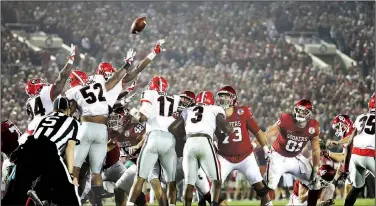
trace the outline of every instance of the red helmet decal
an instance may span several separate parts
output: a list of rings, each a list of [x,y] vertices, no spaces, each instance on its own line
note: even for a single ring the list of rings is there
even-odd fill
[[[160,76],[155,76],[157,77],[153,77],[151,81],[149,83],[149,88],[147,89],[152,90],[154,90],[158,92],[166,92],[168,88],[168,83],[166,79],[164,77]]]
[[[196,97],[196,102],[197,104],[214,105],[214,96],[211,92],[207,91],[203,91],[199,93]]]

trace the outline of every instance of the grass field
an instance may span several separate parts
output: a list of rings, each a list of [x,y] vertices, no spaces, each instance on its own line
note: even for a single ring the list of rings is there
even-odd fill
[[[231,201],[233,202],[228,202],[228,205],[233,206],[231,205],[238,206],[257,206],[261,203],[258,201]],[[355,204],[355,206],[374,206],[375,204],[375,199],[358,199]],[[289,202],[286,200],[282,200],[284,201],[273,201],[273,205],[276,206],[284,206]],[[344,204],[344,200],[340,199],[335,201],[335,205],[338,206],[343,206]],[[114,203],[108,202],[105,203],[106,206],[110,206],[114,205]],[[150,206],[156,206],[159,204],[147,204]],[[178,203],[177,206],[181,206],[183,205],[182,203]],[[192,204],[195,205],[197,205],[197,203]]]

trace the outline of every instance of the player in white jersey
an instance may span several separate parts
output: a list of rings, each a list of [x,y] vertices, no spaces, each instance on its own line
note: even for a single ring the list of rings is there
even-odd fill
[[[162,51],[161,47],[165,40],[160,38],[155,45],[151,53],[138,63],[133,71],[123,78],[123,81],[118,82],[115,87],[108,91],[105,97],[109,106],[112,108],[117,100],[119,100],[126,96],[126,95],[132,91],[136,83],[139,73],[148,66],[155,57],[157,55]],[[98,79],[103,77],[106,81],[116,72],[115,68],[108,62],[103,62],[98,65],[96,71],[96,75],[93,76],[94,80]],[[134,83],[129,87],[123,91],[123,84],[131,81],[136,79]],[[124,98],[121,102],[123,107],[126,103]]]
[[[354,205],[358,195],[365,183],[365,179],[367,170],[373,175],[375,175],[375,129],[376,131],[375,106],[376,96],[374,93],[368,103],[369,112],[358,116],[355,121],[354,126],[356,129],[352,136],[350,138],[350,146],[352,143],[352,151],[348,150],[346,155],[345,162],[344,171],[342,174],[342,179],[349,175],[349,179],[353,187],[347,196],[345,202],[345,206]],[[347,158],[350,156],[351,154],[351,158]]]
[[[27,135],[22,135],[25,137],[29,135],[33,134],[33,131],[43,117],[48,114],[52,112],[54,99],[59,95],[60,95],[63,89],[71,71],[75,56],[75,46],[71,44],[71,50],[69,58],[65,66],[60,72],[58,77],[54,84],[49,84],[46,80],[37,78],[29,80],[26,85],[25,90],[29,97],[26,104],[28,114],[33,120],[30,122],[26,131]],[[23,138],[25,142],[27,138]]]
[[[137,180],[134,182],[129,196],[127,205],[133,205],[140,194],[143,185],[149,174],[153,169],[155,163],[159,160],[165,174],[166,180],[168,183],[168,195],[170,200],[170,204],[175,204],[176,200],[176,181],[175,183],[176,163],[177,159],[175,149],[175,138],[168,130],[168,128],[175,119],[172,114],[177,111],[179,105],[180,97],[177,95],[167,95],[168,82],[164,77],[156,76],[150,82],[147,90],[142,93],[141,98],[141,106],[139,110],[132,108],[130,114],[137,120],[141,122],[146,122],[146,130],[147,138],[141,150],[137,163]],[[162,206],[166,200],[161,197],[158,201],[159,201]],[[161,193],[162,189],[159,184],[159,187],[154,189]]]
[[[81,114],[81,125],[78,131],[77,138],[81,143],[75,152],[74,176],[78,178],[79,177],[80,169],[87,156],[89,156],[89,163],[92,174],[92,192],[95,198],[95,203],[98,205],[102,205],[101,196],[103,192],[102,179],[100,174],[107,151],[107,143],[108,139],[107,128],[107,118],[109,114],[109,106],[106,99],[107,92],[116,86],[116,84],[126,76],[129,68],[132,63],[136,53],[131,48],[124,59],[124,65],[107,81],[103,78],[93,79],[89,82],[86,73],[77,70],[72,72],[69,79],[70,81],[71,87],[65,94],[68,99],[72,102],[72,114],[77,108]]]
[[[212,182],[213,195],[211,205],[218,205],[221,186],[221,178],[219,162],[215,148],[213,144],[213,138],[214,132],[217,126],[223,131],[229,135],[231,135],[233,129],[225,119],[225,113],[224,108],[214,105],[215,101],[212,93],[207,91],[202,91],[196,97],[196,106],[183,110],[181,117],[173,122],[169,127],[169,131],[177,137],[181,136],[182,127],[185,123],[185,132],[187,138],[183,153],[183,168],[185,179],[186,188],[184,198],[184,205],[188,206],[192,204],[193,190],[197,177],[197,172],[200,165],[204,171]]]

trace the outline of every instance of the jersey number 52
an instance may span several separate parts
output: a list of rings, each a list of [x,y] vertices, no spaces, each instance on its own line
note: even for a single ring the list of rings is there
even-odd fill
[[[99,100],[99,102],[106,101],[106,99],[107,98],[103,97],[103,89],[101,84],[99,83],[94,83],[96,84],[86,86],[80,89],[80,91],[83,97],[88,104],[92,104]],[[94,91],[90,91],[90,90],[92,86],[93,90],[99,90],[98,96],[96,98],[96,95],[92,92]]]

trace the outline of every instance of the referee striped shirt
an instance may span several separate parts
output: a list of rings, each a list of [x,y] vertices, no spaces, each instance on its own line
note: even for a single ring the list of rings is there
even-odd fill
[[[67,145],[68,140],[73,140],[77,142],[76,144],[79,144],[79,142],[76,138],[78,130],[79,125],[78,121],[62,113],[58,112],[54,112],[49,115],[43,118],[38,125],[34,131],[34,138],[37,139],[42,138],[46,138],[55,143],[56,146],[60,155],[63,157],[65,153],[66,143]]]

